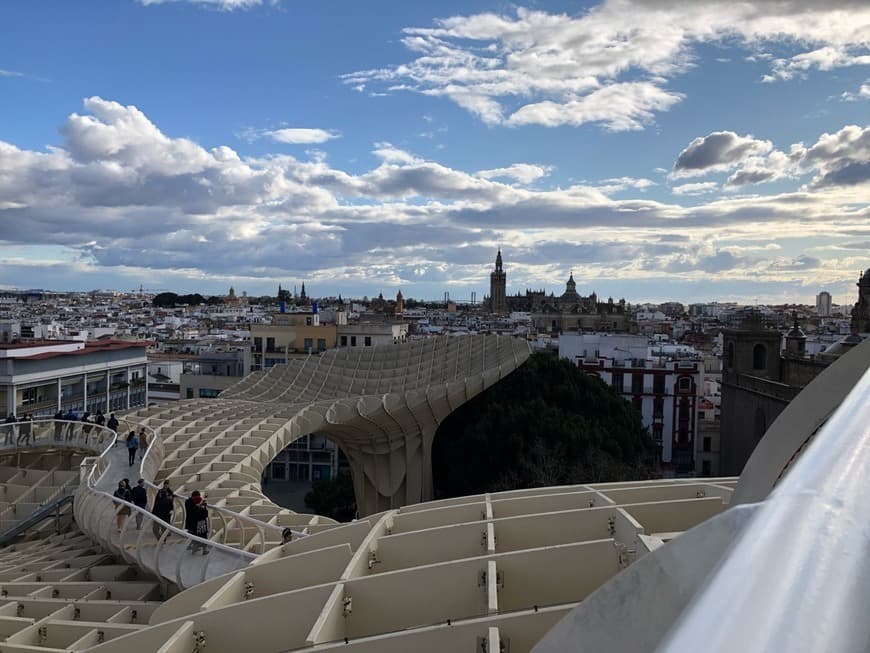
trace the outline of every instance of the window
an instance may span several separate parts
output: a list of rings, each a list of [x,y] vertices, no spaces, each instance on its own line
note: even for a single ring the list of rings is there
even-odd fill
[[[702,476],[708,477],[712,476],[711,465],[711,460],[703,460],[702,463]]]
[[[310,351],[313,347],[313,339],[311,338],[305,338],[304,341],[304,348],[306,351]]]
[[[192,388],[187,388],[186,391],[186,398],[190,399],[194,398],[194,389]]]
[[[665,394],[665,376],[661,374],[658,374],[653,377],[653,392],[656,394]]]
[[[273,337],[268,337],[266,341],[266,350],[269,352],[274,352],[275,348],[275,338]]]
[[[643,388],[644,374],[640,373],[632,373],[632,394],[643,394]]]
[[[766,347],[762,344],[756,344],[753,349],[753,369],[758,370],[765,370],[767,366],[767,354]]]
[[[679,384],[678,386],[680,391],[689,391],[691,388],[691,379],[687,377],[683,377],[679,379]]]
[[[260,352],[262,351],[262,337],[255,337],[254,340],[254,350]]]
[[[318,351],[322,351],[321,352],[326,350],[326,339],[322,338],[318,338],[320,339],[317,339],[317,345]]]
[[[312,318],[310,317],[306,317],[306,326],[312,326]]]
[[[37,388],[27,388],[22,391],[22,403],[25,405],[37,402]]]
[[[199,398],[215,398],[220,394],[220,390],[213,389],[209,388],[199,388]]]
[[[683,444],[687,443],[689,439],[689,402],[687,398],[680,399],[678,414],[678,443]]]
[[[372,345],[372,341],[371,336],[365,336],[364,339],[364,346],[368,346],[367,347]]]
[[[711,452],[711,437],[706,435],[703,439],[703,451],[706,452]]]
[[[287,480],[287,464],[283,462],[273,462],[270,464],[271,470],[271,476],[273,480],[278,480],[282,481]]]
[[[653,417],[661,419],[663,415],[664,397],[656,396],[653,400]]]
[[[351,346],[355,347],[357,343],[356,340],[356,336],[351,336]]]
[[[726,362],[726,369],[731,370],[734,365],[734,342],[729,342],[727,347]]]
[[[658,423],[653,425],[653,437],[655,442],[661,443],[663,436],[662,437],[663,429],[662,424]]]
[[[614,390],[618,393],[622,393],[624,389],[624,375],[620,372],[612,372],[612,381],[611,383]]]
[[[347,346],[347,337],[346,335],[342,335],[340,338],[340,345],[343,346]]]
[[[643,400],[642,397],[633,397],[632,400],[632,405],[636,410],[641,411],[642,411]]]

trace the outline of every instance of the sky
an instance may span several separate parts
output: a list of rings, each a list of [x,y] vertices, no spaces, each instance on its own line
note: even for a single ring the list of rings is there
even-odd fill
[[[181,292],[270,294],[305,283],[310,295],[442,297],[483,299],[498,248],[502,249],[509,293],[540,287],[559,294],[572,271],[580,293],[642,301],[805,302],[827,289],[838,303],[854,303],[858,276],[870,263],[870,6],[865,0],[642,0],[494,2],[490,1],[304,0],[11,0],[0,4],[0,287],[75,290],[140,288]]]

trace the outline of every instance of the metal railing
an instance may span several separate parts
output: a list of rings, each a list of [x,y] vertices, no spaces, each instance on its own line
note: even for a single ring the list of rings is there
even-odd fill
[[[90,537],[126,560],[182,588],[186,588],[213,577],[247,566],[257,555],[194,535],[157,517],[145,508],[120,500],[101,488],[108,484],[103,478],[119,461],[124,469],[124,451],[114,447],[118,434],[105,427],[92,425],[99,437],[89,440],[91,451],[103,444],[98,456],[87,458],[82,464],[82,480],[77,491],[74,506],[74,513],[78,527]]]
[[[244,550],[251,544],[254,536],[259,536],[257,547],[261,554],[265,552],[268,543],[281,544],[284,528],[219,506],[209,505],[210,518],[219,522],[211,529],[222,543]],[[144,427],[148,440],[148,448],[140,463],[140,477],[144,479],[149,491],[149,500],[159,489],[157,476],[164,459],[164,447],[157,429],[127,421],[121,423],[130,427],[126,430],[140,432]],[[181,511],[175,511],[183,515],[183,503],[188,498],[185,494],[175,493],[175,503],[181,505]],[[306,536],[307,532],[291,529],[294,539]]]
[[[866,372],[789,472],[758,509],[669,635],[660,651],[739,651],[749,653],[772,651],[807,652],[824,651],[851,652],[865,651],[870,637],[870,621],[865,617],[870,582],[870,490],[866,479],[870,478],[870,370]]]
[[[139,472],[147,484],[148,502],[145,508],[115,498],[110,491],[117,487],[117,482],[129,474],[127,454],[117,433],[107,427],[88,422],[46,419],[0,425],[0,451],[14,452],[72,450],[82,454],[92,453],[81,464],[73,509],[78,527],[90,537],[126,560],[183,588],[248,565],[258,554],[244,549],[258,536],[259,553],[264,552],[268,541],[280,544],[283,528],[222,507],[209,506],[209,531],[218,535],[217,541],[198,537],[183,530],[185,495],[175,495],[175,507],[170,522],[163,521],[147,509],[153,503],[158,487],[153,483],[163,460],[163,443],[156,430],[125,420],[118,427],[138,432],[144,427],[149,435],[148,448],[140,463]],[[305,532],[293,531],[295,536],[305,536]],[[54,495],[60,495],[65,488],[59,487]],[[107,478],[114,470],[116,478]],[[45,504],[56,497],[46,497]]]

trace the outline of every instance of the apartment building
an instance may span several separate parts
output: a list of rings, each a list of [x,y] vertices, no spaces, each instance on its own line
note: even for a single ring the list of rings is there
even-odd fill
[[[100,409],[105,413],[146,405],[148,401],[146,374],[147,363],[146,348],[149,343],[105,340],[92,342],[68,341],[31,341],[0,344],[0,414],[31,414],[36,417],[48,417],[54,415],[58,409],[95,412]]]
[[[321,352],[336,346],[336,336],[337,326],[333,324],[321,324],[319,314],[315,311],[310,312],[280,313],[273,315],[272,324],[251,324],[252,352],[251,370],[261,370],[286,362],[288,354]]]
[[[586,373],[597,377],[610,386],[641,413],[644,426],[648,427],[659,451],[659,459],[665,473],[688,474],[694,471],[695,446],[698,430],[698,412],[704,369],[703,359],[689,348],[672,346],[661,343],[650,345],[646,336],[595,334],[573,333],[561,335],[559,341],[559,355],[572,361]]]

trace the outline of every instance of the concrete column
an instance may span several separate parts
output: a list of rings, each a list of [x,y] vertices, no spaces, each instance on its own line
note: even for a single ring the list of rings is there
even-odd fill
[[[10,384],[7,388],[7,413],[14,413],[16,409],[16,389],[14,384]]]
[[[56,379],[57,390],[56,394],[57,396],[57,402],[56,410],[61,410],[62,402],[62,385],[61,378]]]
[[[126,403],[126,409],[130,409],[131,389],[131,383],[132,381],[130,377],[131,371],[130,366],[126,366],[126,380],[127,384],[126,391],[127,396]]]

